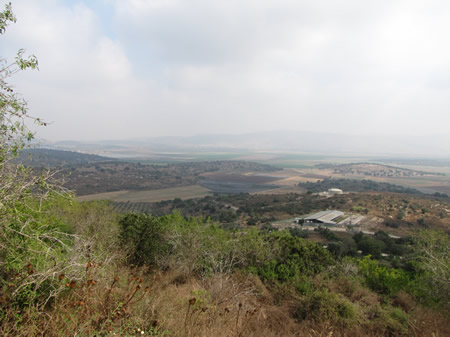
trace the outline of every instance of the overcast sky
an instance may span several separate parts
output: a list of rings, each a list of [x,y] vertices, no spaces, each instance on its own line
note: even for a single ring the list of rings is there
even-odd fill
[[[224,1],[202,0],[11,0],[17,20],[0,39],[0,56],[12,60],[17,49],[24,48],[38,57],[40,70],[22,73],[14,77],[15,88],[27,99],[32,114],[52,123],[49,127],[39,129],[38,136],[50,140],[93,140],[215,133],[241,133],[284,129],[356,134],[392,135],[397,134],[425,136],[436,134],[450,138],[450,0],[228,0]],[[7,1],[0,0],[2,8]]]

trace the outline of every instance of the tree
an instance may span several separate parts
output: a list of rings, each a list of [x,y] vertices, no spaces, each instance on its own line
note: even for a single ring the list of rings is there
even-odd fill
[[[33,138],[33,133],[26,127],[25,120],[30,119],[39,124],[43,124],[40,119],[31,117],[28,113],[26,102],[15,91],[12,86],[7,83],[7,79],[19,71],[27,69],[37,69],[38,65],[37,58],[33,55],[24,59],[24,49],[18,51],[15,62],[10,63],[5,59],[0,59],[0,165],[4,166],[11,156],[16,156],[18,151],[28,144]],[[4,33],[7,27],[10,22],[15,22],[16,20],[11,8],[11,4],[7,4],[3,12],[0,12],[0,34]]]
[[[29,114],[26,102],[7,81],[17,72],[29,69],[37,69],[38,61],[34,55],[25,59],[23,48],[18,51],[15,62],[9,62],[5,58],[0,59],[0,297],[7,300],[0,303],[0,309],[5,305],[29,305],[39,297],[45,303],[56,294],[58,285],[51,285],[62,269],[67,267],[68,261],[62,258],[70,248],[73,237],[61,230],[62,224],[56,219],[50,219],[46,210],[52,207],[49,203],[61,197],[61,190],[51,183],[53,174],[48,171],[38,175],[17,162],[17,158],[19,151],[30,144],[33,134],[27,126],[29,121],[45,125],[39,118],[34,118]],[[0,13],[0,35],[4,33],[8,25],[16,21],[10,3]]]
[[[33,55],[26,59],[23,57],[24,53],[23,49],[18,51],[15,62],[8,62],[5,58],[0,59],[0,185],[0,216],[5,217],[5,212],[9,209],[15,209],[15,202],[23,199],[33,186],[38,184],[38,181],[31,179],[26,170],[23,166],[11,163],[17,156],[19,150],[23,149],[33,138],[33,134],[26,125],[25,120],[30,119],[38,123],[43,124],[38,118],[31,117],[28,113],[26,102],[21,97],[7,81],[13,75],[19,71],[27,69],[36,69],[38,65],[37,58]],[[11,9],[11,4],[6,4],[4,11],[0,12],[0,34],[4,33],[8,24],[17,21]]]
[[[121,218],[119,222],[121,227],[121,233],[120,238],[123,245],[129,252],[129,261],[135,265],[144,265],[153,266],[157,265],[158,258],[168,250],[168,246],[163,237],[164,231],[164,226],[160,219],[149,215],[143,214],[128,213]]]
[[[385,249],[385,245],[383,241],[377,240],[371,237],[367,236],[366,236],[361,240],[357,243],[357,245],[358,249],[362,251],[364,255],[371,255],[375,257],[376,258],[380,258],[382,253]]]

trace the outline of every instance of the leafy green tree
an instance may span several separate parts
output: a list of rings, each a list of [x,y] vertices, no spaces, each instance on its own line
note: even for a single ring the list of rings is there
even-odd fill
[[[367,236],[364,237],[364,238],[357,243],[358,249],[362,251],[364,255],[371,255],[375,257],[376,258],[380,258],[382,253],[385,249],[386,246],[383,241],[375,239],[371,237]]]
[[[354,238],[345,238],[341,241],[333,242],[328,243],[328,250],[332,253],[337,256],[356,256],[357,252],[357,247],[356,242],[352,239]]]
[[[332,264],[334,261],[329,252],[317,244],[307,240],[292,236],[290,233],[284,231],[267,234],[265,239],[272,248],[273,254],[273,258],[266,261],[260,266],[258,266],[258,272],[262,278],[269,280],[285,281],[292,280],[298,280],[303,275],[309,275],[318,273],[328,266]]]
[[[370,254],[361,260],[359,264],[361,273],[363,276],[368,286],[372,289],[382,294],[391,295],[395,295],[398,291],[406,288],[410,281],[410,277],[404,270],[400,269],[390,268],[380,264],[375,260],[371,259]]]

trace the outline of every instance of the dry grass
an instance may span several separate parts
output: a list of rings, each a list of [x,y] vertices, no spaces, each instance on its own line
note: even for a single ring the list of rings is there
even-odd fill
[[[262,283],[258,277],[245,274],[217,274],[208,278],[182,277],[174,272],[149,272],[142,270],[118,269],[115,274],[104,275],[101,266],[92,263],[87,266],[85,276],[82,281],[73,283],[65,278],[67,291],[46,311],[40,311],[30,308],[21,312],[21,322],[12,320],[0,327],[0,334],[5,337],[14,336],[104,336],[129,337],[134,336],[221,337],[262,337],[266,336],[287,337],[337,337],[428,336],[442,337],[450,335],[450,331],[445,316],[430,309],[415,308],[413,299],[407,295],[400,293],[395,300],[398,307],[407,307],[410,313],[407,332],[401,333],[389,324],[385,311],[380,306],[381,298],[351,279],[343,277],[331,281],[318,278],[311,281],[314,287],[326,286],[330,292],[349,300],[364,313],[364,318],[356,324],[348,326],[334,324],[327,320],[321,320],[313,317],[300,321],[294,319],[293,311],[299,301],[291,296],[287,287],[281,298]],[[18,314],[10,312],[11,317]]]
[[[435,337],[443,337],[450,336],[450,326],[448,316],[441,312],[427,308],[418,307],[414,309],[414,315],[408,324],[410,324],[412,333],[411,336],[418,337],[426,336]]]
[[[103,275],[106,271],[101,264],[90,262],[86,265],[85,276],[79,280],[72,279],[63,274],[59,275],[59,281],[65,285],[65,291],[55,298],[54,302],[43,308],[30,306],[21,308],[17,311],[11,310],[5,313],[8,319],[3,319],[0,329],[0,336],[47,336],[51,337],[66,336],[93,336],[99,334],[106,336],[125,329],[133,328],[135,321],[137,304],[149,296],[150,288],[144,285],[143,271],[133,272],[128,269],[122,270],[110,278]]]

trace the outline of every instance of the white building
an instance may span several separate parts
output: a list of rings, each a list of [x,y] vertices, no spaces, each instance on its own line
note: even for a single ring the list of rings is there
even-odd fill
[[[325,211],[319,212],[304,218],[304,223],[305,225],[309,224],[324,225],[333,225],[331,226],[338,224],[334,221],[336,220],[340,217],[344,215],[344,212],[339,211],[335,210],[329,210]]]
[[[328,189],[328,194],[333,195],[339,194],[343,194],[343,190],[336,188],[332,188]]]

